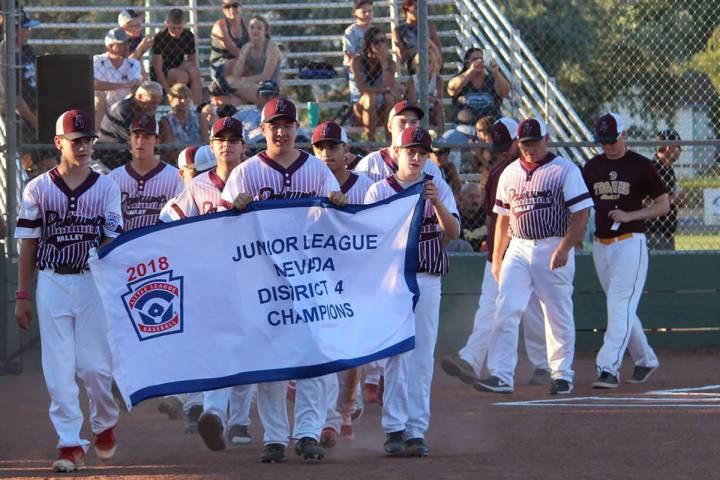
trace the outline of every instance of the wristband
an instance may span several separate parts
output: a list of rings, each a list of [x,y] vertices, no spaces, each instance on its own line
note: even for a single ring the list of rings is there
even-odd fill
[[[28,300],[30,299],[30,295],[28,291],[22,290],[17,290],[15,293],[15,299],[18,300]]]

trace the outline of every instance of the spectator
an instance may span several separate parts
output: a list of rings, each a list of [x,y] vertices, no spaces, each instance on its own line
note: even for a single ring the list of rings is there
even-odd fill
[[[402,96],[402,88],[395,80],[396,66],[389,53],[385,34],[378,27],[370,27],[365,34],[363,41],[363,48],[361,53],[354,56],[350,65],[350,101],[353,106],[353,111],[356,117],[362,124],[366,133],[368,141],[375,141],[375,128],[387,118],[389,111]]]
[[[653,163],[655,168],[666,187],[669,195],[670,210],[668,214],[647,221],[647,227],[648,237],[647,242],[649,250],[675,250],[675,236],[678,224],[678,207],[684,205],[686,196],[677,183],[673,164],[679,159],[682,149],[681,145],[657,146],[655,158]],[[681,137],[674,129],[667,129],[658,132],[657,139],[663,141],[680,141]]]
[[[255,107],[249,109],[241,110],[233,116],[243,124],[243,137],[246,143],[255,143],[264,141],[264,137],[260,127],[261,121],[261,113],[264,106],[268,101],[276,97],[280,94],[278,85],[273,80],[268,80],[261,83],[257,90],[257,99]]]
[[[405,21],[393,29],[393,42],[403,63],[405,64],[410,74],[414,74],[416,71],[412,63],[414,58],[417,53],[417,0],[404,0],[402,7],[405,14]],[[442,46],[436,29],[433,23],[428,20],[429,49],[434,47],[438,52],[442,52]]]
[[[143,23],[141,14],[132,9],[125,9],[118,16],[118,24],[125,32],[129,38],[128,44],[129,50],[129,58],[140,61],[146,52],[152,48],[154,41],[153,37],[143,35]]]
[[[462,69],[459,74],[451,79],[448,83],[448,93],[453,99],[454,112],[452,120],[457,121],[457,113],[464,108],[470,109],[473,114],[473,122],[484,116],[501,117],[500,108],[503,99],[508,97],[510,90],[510,84],[499,70],[498,64],[493,59],[487,68],[484,63],[483,50],[479,48],[470,48],[465,52]]]
[[[445,115],[443,103],[444,91],[444,82],[441,75],[441,64],[442,60],[439,52],[435,50],[433,44],[430,44],[428,59],[428,103],[430,107],[430,122],[441,134],[444,130],[445,122]],[[409,101],[419,103],[417,97],[419,93],[419,73],[412,74],[412,81],[408,82],[407,87],[406,96]],[[419,53],[413,59],[413,64],[415,71],[419,72]]]
[[[280,64],[282,56],[280,49],[271,39],[270,25],[264,17],[256,16],[249,21],[248,26],[250,41],[241,48],[237,59],[225,78],[233,93],[246,103],[254,104],[257,100],[257,90],[258,82],[263,82],[267,80],[271,80],[279,85]]]
[[[99,143],[114,144],[128,143],[130,126],[133,118],[143,113],[153,116],[162,100],[163,90],[158,82],[144,81],[137,89],[133,96],[122,100],[112,105],[102,121],[100,127],[98,139]],[[106,167],[111,169],[126,163],[132,158],[127,149],[117,150],[110,149],[106,150],[97,149],[96,153],[99,161]]]
[[[484,188],[484,183],[487,177],[492,161],[492,155],[488,147],[492,142],[492,137],[490,134],[490,128],[495,121],[495,117],[487,116],[479,119],[475,122],[476,141],[486,145],[473,151],[471,167],[471,173],[481,173],[481,178],[480,185]]]
[[[462,145],[470,143],[476,143],[477,139],[476,132],[473,123],[472,113],[469,109],[465,109],[458,113],[458,124],[452,129],[446,131],[442,137],[442,142],[449,144],[453,144]],[[462,167],[463,159],[469,162],[472,157],[472,151],[468,149],[452,149],[449,157],[451,162],[454,164],[458,172],[462,172]]]
[[[455,165],[450,161],[449,156],[451,151],[450,148],[442,147],[436,147],[435,142],[437,141],[438,135],[436,131],[430,130],[429,132],[433,141],[433,148],[430,154],[430,158],[440,171],[443,178],[450,187],[456,199],[459,197],[461,186],[461,182]]]
[[[197,112],[190,108],[190,90],[186,85],[178,83],[172,86],[167,95],[169,104],[172,111],[161,119],[159,126],[160,132],[160,143],[164,144],[168,143],[181,144],[183,147],[163,149],[161,155],[164,161],[170,163],[175,161],[181,149],[187,146],[193,145],[197,145],[201,143],[200,136],[199,117]]]
[[[208,89],[210,97],[210,101],[196,108],[200,115],[199,120],[201,140],[204,144],[208,142],[210,128],[218,118],[235,115],[237,111],[232,100],[237,100],[237,97],[233,96],[223,95],[218,85],[213,83]]]
[[[461,233],[461,238],[465,239],[471,244],[473,251],[480,252],[482,243],[486,241],[488,231],[486,221],[486,214],[483,208],[484,192],[479,184],[472,182],[463,184],[461,191],[461,199],[460,208],[462,228]]]
[[[364,35],[371,26],[374,18],[373,5],[373,0],[355,0],[352,15],[354,18],[354,23],[345,29],[343,39],[343,66],[345,70],[346,78],[349,78],[350,70],[350,65],[354,56],[361,53],[363,45]]]
[[[211,74],[213,80],[225,94],[233,91],[225,80],[226,74],[231,71],[236,60],[239,56],[241,48],[250,41],[248,29],[242,16],[242,3],[237,0],[223,0],[222,6],[223,18],[218,19],[213,25],[211,33],[211,50],[210,54]]]
[[[171,9],[165,22],[166,28],[155,35],[152,48],[152,60],[151,79],[157,81],[163,88],[167,92],[174,83],[182,83],[190,86],[193,100],[196,104],[200,104],[202,97],[202,87],[200,73],[197,64],[197,59],[194,34],[184,27],[186,23],[184,11],[178,9]]]
[[[105,37],[106,53],[93,56],[94,88],[95,124],[100,125],[109,107],[128,96],[133,90],[139,86],[143,79],[142,69],[139,61],[128,57],[128,44],[129,38],[127,34],[122,28],[116,27],[108,32]]]

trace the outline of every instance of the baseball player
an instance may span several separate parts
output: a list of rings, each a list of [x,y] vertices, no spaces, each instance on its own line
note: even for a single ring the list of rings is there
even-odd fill
[[[385,453],[389,456],[401,456],[405,455],[423,457],[429,455],[429,447],[424,438],[430,419],[430,395],[434,361],[434,351],[437,338],[441,295],[441,277],[448,272],[448,259],[445,249],[445,240],[458,238],[460,231],[459,215],[452,191],[445,181],[427,174],[425,169],[432,147],[432,141],[429,133],[420,126],[404,129],[397,147],[398,167],[395,173],[372,185],[367,192],[365,203],[373,203],[392,196],[419,182],[424,182],[425,207],[420,236],[417,280],[420,296],[415,308],[415,348],[411,351],[386,360],[382,426],[387,436],[384,446]]]
[[[113,170],[107,175],[116,182],[120,189],[123,218],[126,231],[157,224],[162,209],[169,200],[182,192],[184,185],[177,168],[160,161],[155,155],[155,148],[159,143],[159,134],[158,125],[153,116],[142,114],[133,118],[130,130],[130,144],[132,159],[129,163]]]
[[[601,144],[604,153],[592,158],[583,168],[583,176],[595,202],[595,236],[593,244],[593,258],[598,277],[607,298],[608,321],[603,344],[596,358],[596,366],[599,377],[592,387],[610,389],[619,387],[619,370],[625,350],[629,349],[635,367],[629,383],[644,383],[659,366],[658,359],[648,342],[636,312],[647,274],[648,258],[644,221],[667,214],[670,208],[667,190],[650,160],[626,148],[624,123],[617,113],[608,113],[597,119],[595,141]],[[649,206],[642,206],[647,196],[653,200]]]
[[[219,209],[230,208],[244,209],[250,202],[276,199],[327,196],[332,203],[342,206],[347,203],[347,196],[339,192],[339,186],[332,173],[320,159],[295,148],[295,140],[299,124],[295,104],[286,98],[279,97],[271,100],[263,107],[261,119],[262,129],[267,145],[267,149],[248,159],[232,171],[221,196]],[[316,378],[298,380],[295,404],[295,425],[293,437],[299,439],[295,446],[296,453],[306,459],[321,460],[325,452],[319,445],[320,434],[325,422],[327,390],[330,376]],[[289,434],[289,425],[286,407],[287,381],[263,383],[257,386],[257,404],[264,430],[264,450],[260,459],[266,463],[274,463],[283,461]]]
[[[350,172],[347,168],[348,139],[345,131],[340,125],[334,122],[323,122],[314,129],[312,137],[312,145],[315,156],[322,160],[331,170],[340,186],[340,191],[348,197],[348,204],[363,204],[365,195],[369,187],[373,182],[365,176]],[[331,388],[328,389],[326,423],[321,433],[320,444],[322,448],[332,448],[336,443],[342,431],[347,437],[351,436],[351,412],[354,406],[354,393],[360,377],[359,372],[361,368],[355,368],[338,375],[330,375]],[[345,381],[339,383],[338,376],[343,376]],[[340,389],[340,383],[344,386],[341,393]],[[340,411],[335,407],[340,404]]]
[[[491,376],[476,382],[476,389],[494,391],[508,387],[512,390],[517,357],[518,325],[533,293],[537,295],[544,311],[548,361],[552,372],[551,394],[568,394],[572,392],[574,373],[572,369],[575,335],[572,300],[574,269],[574,247],[583,237],[592,201],[579,169],[570,161],[548,151],[546,126],[540,118],[529,118],[522,121],[518,128],[518,139],[521,156],[504,170],[499,179],[494,210],[498,214],[495,233],[492,272],[499,285],[493,339],[494,347],[488,351],[487,366]]]
[[[179,172],[185,186],[189,185],[194,177],[216,167],[217,163],[214,155],[208,144],[201,146],[193,146],[185,148],[179,153],[177,163]],[[178,220],[181,218],[178,214],[174,205],[185,193],[184,189],[180,194],[168,201],[162,209],[158,221],[164,223]]]
[[[488,231],[487,240],[488,252],[478,306],[474,320],[473,330],[464,347],[459,351],[458,355],[446,356],[441,360],[441,365],[445,372],[460,379],[465,383],[474,384],[480,377],[485,362],[488,349],[494,346],[490,343],[495,316],[498,285],[492,274],[492,258],[496,215],[493,211],[496,199],[497,183],[500,176],[507,166],[519,157],[519,151],[517,143],[517,122],[509,118],[501,118],[490,127],[489,132],[492,137],[491,152],[497,157],[488,175],[485,187],[484,209],[486,213]],[[543,313],[537,297],[534,293],[522,317],[527,355],[535,370],[529,384],[537,385],[547,384],[551,382],[546,349]],[[509,393],[508,386],[502,391]]]
[[[61,472],[75,471],[84,467],[84,456],[90,442],[80,437],[83,420],[76,377],[81,379],[90,401],[90,423],[96,455],[103,460],[111,459],[116,449],[114,430],[119,414],[112,392],[112,359],[106,335],[107,325],[103,307],[87,265],[89,250],[107,244],[123,231],[119,189],[113,181],[89,169],[95,135],[90,115],[78,110],[69,110],[57,118],[54,142],[60,153],[60,162],[58,166],[30,181],[24,189],[15,236],[21,240],[15,311],[17,325],[26,331],[33,317],[29,291],[36,267],[39,271],[36,292],[36,301],[41,341],[43,373],[51,400],[49,415],[58,436],[58,457],[52,465],[55,470]]]

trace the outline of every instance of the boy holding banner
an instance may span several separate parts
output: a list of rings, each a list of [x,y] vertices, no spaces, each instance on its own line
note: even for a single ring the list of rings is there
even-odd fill
[[[387,437],[384,447],[387,456],[428,456],[429,448],[423,437],[429,426],[430,408],[430,394],[434,360],[434,351],[437,338],[441,292],[441,277],[448,272],[448,259],[445,249],[445,237],[451,240],[458,238],[460,231],[459,215],[452,191],[443,179],[426,173],[425,166],[433,143],[428,132],[419,126],[403,130],[396,152],[398,160],[396,173],[372,185],[366,194],[365,203],[370,204],[392,196],[419,182],[424,182],[425,209],[422,223],[419,247],[419,265],[417,275],[420,297],[415,307],[415,348],[410,352],[388,359],[385,369],[385,397],[383,403],[382,425]]]
[[[231,172],[221,196],[219,210],[234,208],[242,210],[253,201],[327,196],[333,204],[344,206],[347,202],[347,196],[339,191],[339,185],[332,173],[320,159],[295,148],[295,140],[299,126],[297,111],[293,102],[285,98],[279,97],[269,101],[263,108],[261,116],[261,128],[267,144],[267,149],[248,159]],[[326,412],[326,392],[329,387],[330,375],[316,378],[298,380],[295,407],[295,425],[293,437],[299,439],[295,447],[296,453],[308,460],[321,460],[324,456],[324,450],[319,444],[320,434],[325,422]],[[265,463],[275,463],[283,461],[290,431],[286,405],[287,381],[261,383],[257,387],[257,402],[260,418],[264,428],[264,449],[260,460]]]

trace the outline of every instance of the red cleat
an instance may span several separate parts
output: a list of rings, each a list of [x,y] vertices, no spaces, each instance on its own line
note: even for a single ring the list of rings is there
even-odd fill
[[[363,385],[363,402],[366,404],[375,403],[379,403],[378,396],[378,385],[367,383]]]
[[[78,446],[72,447],[63,447],[58,450],[58,458],[52,464],[53,469],[57,472],[71,472],[83,469],[84,467],[84,451],[82,447]]]
[[[98,434],[95,435],[94,443],[96,454],[101,460],[108,460],[115,454],[116,446],[116,441],[114,433],[114,427],[111,427]]]

